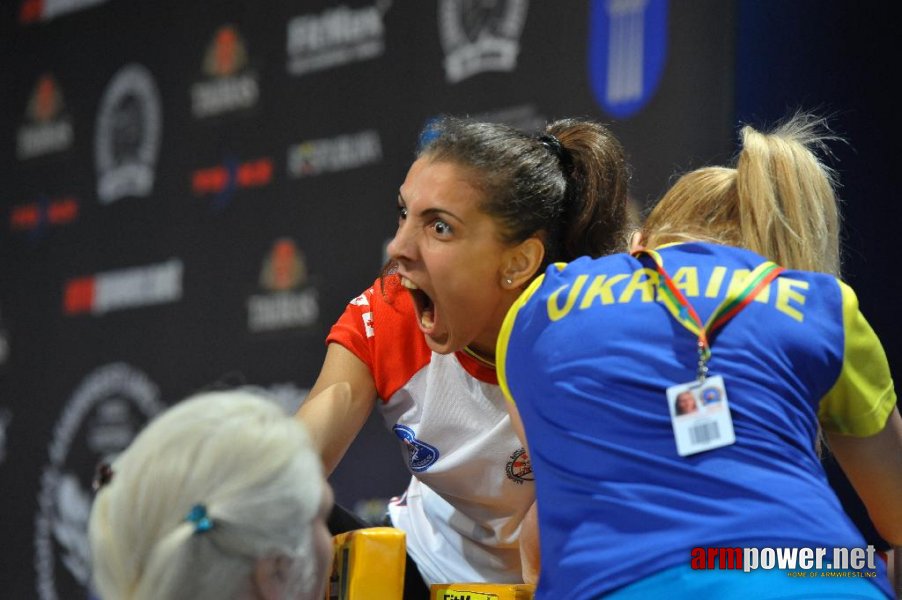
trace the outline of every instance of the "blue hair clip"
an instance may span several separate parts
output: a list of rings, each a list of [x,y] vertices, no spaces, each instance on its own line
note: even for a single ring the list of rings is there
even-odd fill
[[[213,521],[208,517],[206,507],[202,504],[195,504],[186,515],[185,520],[194,524],[195,529],[195,533],[203,533],[213,528]]]

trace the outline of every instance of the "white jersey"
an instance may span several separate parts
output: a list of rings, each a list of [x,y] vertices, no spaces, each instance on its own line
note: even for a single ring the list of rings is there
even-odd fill
[[[427,583],[480,582],[514,583],[522,581],[518,541],[521,522],[534,499],[533,477],[528,458],[513,430],[494,369],[465,354],[441,355],[431,352],[417,326],[412,301],[395,276],[386,277],[384,290],[380,282],[352,301],[332,329],[326,341],[342,344],[370,367],[381,402],[380,410],[388,427],[396,434],[413,477],[404,495],[391,501],[389,511],[393,524],[406,532],[408,551]]]

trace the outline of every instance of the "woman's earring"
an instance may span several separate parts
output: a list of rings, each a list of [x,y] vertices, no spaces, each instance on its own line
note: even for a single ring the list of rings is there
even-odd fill
[[[505,281],[508,286],[512,285],[513,283],[512,279],[508,278]]]

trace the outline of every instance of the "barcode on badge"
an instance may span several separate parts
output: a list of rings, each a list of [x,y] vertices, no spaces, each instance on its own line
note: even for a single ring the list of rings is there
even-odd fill
[[[692,444],[705,444],[713,440],[720,438],[720,434],[717,421],[700,423],[690,428],[689,431],[690,439]]]

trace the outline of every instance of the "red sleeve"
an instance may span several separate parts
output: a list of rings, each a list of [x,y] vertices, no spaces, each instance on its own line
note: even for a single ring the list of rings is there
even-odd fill
[[[344,312],[332,327],[325,343],[339,343],[350,351],[369,367],[373,377],[379,397],[385,402],[407,382],[416,372],[429,363],[431,352],[417,326],[412,299],[400,284],[399,278],[395,275],[376,280],[372,286],[360,295],[350,301]]]

